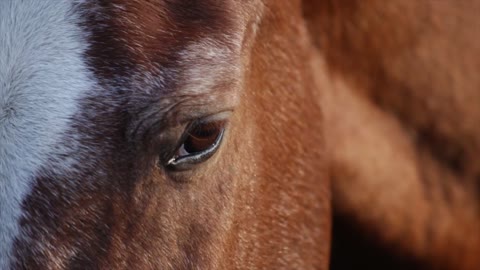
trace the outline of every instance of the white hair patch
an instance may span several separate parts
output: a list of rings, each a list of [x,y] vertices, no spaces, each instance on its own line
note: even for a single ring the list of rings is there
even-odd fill
[[[22,202],[32,189],[36,174],[41,167],[48,165],[49,159],[63,152],[60,141],[64,133],[69,129],[70,121],[76,113],[79,106],[78,102],[85,93],[93,87],[94,81],[84,62],[84,54],[87,49],[85,35],[78,25],[79,19],[72,10],[73,0],[0,0],[0,7],[0,269],[8,269],[13,259],[13,244],[21,232],[18,224],[22,214]]]

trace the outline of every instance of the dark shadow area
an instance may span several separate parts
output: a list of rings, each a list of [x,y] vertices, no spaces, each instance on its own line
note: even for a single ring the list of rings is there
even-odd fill
[[[333,238],[330,270],[351,270],[356,269],[377,270],[414,270],[427,269],[411,259],[403,257],[395,254],[366,236],[347,219],[341,217],[335,216],[333,222]]]

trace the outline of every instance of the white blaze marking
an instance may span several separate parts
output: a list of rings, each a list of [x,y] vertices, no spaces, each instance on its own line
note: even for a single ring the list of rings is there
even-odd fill
[[[12,259],[12,248],[13,242],[20,232],[18,221],[22,214],[21,203],[31,190],[36,172],[42,166],[48,167],[48,159],[62,152],[59,142],[62,135],[69,127],[69,119],[75,115],[80,97],[94,85],[81,55],[87,50],[84,35],[76,24],[78,18],[71,12],[72,0],[0,0],[0,269],[7,269]]]

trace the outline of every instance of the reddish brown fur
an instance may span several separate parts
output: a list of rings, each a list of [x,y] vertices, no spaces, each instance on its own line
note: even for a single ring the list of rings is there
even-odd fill
[[[325,75],[323,89],[327,140],[332,160],[332,173],[335,212],[347,217],[381,242],[397,251],[419,259],[436,268],[457,269],[478,269],[480,262],[480,210],[479,206],[480,186],[480,164],[477,157],[480,152],[480,91],[480,78],[477,73],[480,68],[480,43],[476,35],[480,26],[480,22],[477,18],[480,6],[476,1],[455,2],[451,1],[366,1],[345,0],[341,1],[307,1],[305,11],[322,60],[317,65]]]
[[[273,1],[263,4],[259,1],[212,1],[209,7],[206,2],[181,0],[135,1],[115,1],[125,6],[116,9],[110,1],[94,1],[80,7],[86,14],[85,28],[92,32],[91,39],[92,47],[87,56],[102,87],[96,95],[82,101],[84,115],[77,116],[73,133],[81,135],[81,145],[90,151],[74,181],[68,181],[72,176],[59,175],[48,167],[38,177],[33,192],[24,203],[26,216],[22,221],[26,234],[33,236],[18,239],[16,245],[17,267],[60,269],[65,268],[137,269],[326,269],[328,265],[330,234],[330,187],[325,165],[324,141],[320,105],[309,63],[313,49],[302,17],[300,1]],[[240,58],[230,59],[233,64],[244,66],[245,76],[239,105],[235,108],[222,148],[212,159],[191,172],[175,174],[156,164],[157,155],[177,141],[154,142],[168,126],[141,128],[140,135],[131,137],[133,127],[142,122],[141,117],[146,108],[156,106],[146,122],[165,125],[177,124],[163,111],[188,110],[195,108],[214,110],[217,106],[211,98],[229,93],[228,83],[203,94],[175,96],[181,89],[183,72],[190,67],[181,62],[178,52],[207,36],[223,46],[233,46],[226,35],[244,33]],[[159,71],[167,70],[164,84],[157,84],[147,79],[138,81],[138,75],[158,79],[165,75]],[[181,15],[184,9],[171,7],[182,3],[189,8],[196,5],[202,9]]]
[[[330,254],[331,190],[336,214],[343,216],[368,236],[395,253],[419,260],[430,267],[453,269],[476,269],[480,263],[480,222],[478,204],[480,167],[475,155],[480,152],[479,105],[479,43],[473,36],[480,23],[475,17],[480,7],[471,1],[471,5],[433,1],[365,1],[235,0],[223,1],[167,0],[147,1],[90,1],[78,8],[85,11],[84,27],[91,32],[91,49],[86,56],[102,88],[101,93],[82,101],[84,114],[76,118],[73,133],[86,135],[80,143],[90,151],[74,183],[47,167],[38,177],[34,191],[23,204],[27,214],[21,224],[33,238],[16,239],[17,268],[182,269],[327,269]],[[160,147],[152,141],[161,130],[146,127],[139,136],[130,136],[146,108],[156,106],[155,124],[171,125],[162,110],[184,108],[194,100],[211,109],[216,105],[206,103],[206,97],[228,95],[228,81],[204,95],[175,97],[186,67],[177,54],[192,43],[208,37],[227,47],[234,47],[230,37],[243,32],[240,57],[229,60],[245,69],[240,100],[230,121],[228,134],[220,151],[210,161],[194,172],[174,175],[155,163]],[[132,77],[152,72],[141,84]],[[164,76],[162,83],[154,84],[150,79]],[[332,188],[327,172],[331,168]]]

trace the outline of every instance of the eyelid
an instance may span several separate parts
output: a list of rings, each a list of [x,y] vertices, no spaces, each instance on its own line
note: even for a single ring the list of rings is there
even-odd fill
[[[197,122],[207,122],[220,120],[224,119],[228,119],[234,110],[233,108],[223,108],[225,109],[221,110],[211,113],[206,113],[201,111],[191,112],[186,116],[181,116],[177,115],[176,117],[176,121],[174,123],[178,125],[182,125],[187,127],[193,123]]]
[[[205,116],[206,117],[199,118],[195,121],[192,121],[192,123],[206,123],[218,121],[227,120],[230,116],[232,112],[230,109],[229,111],[225,111],[209,115]]]
[[[172,110],[172,113],[167,114],[159,112],[158,110],[146,109],[135,115],[140,115],[129,130],[128,133],[128,137],[135,142],[143,142],[150,141],[162,133],[176,132],[177,129],[184,129],[194,122],[199,120],[199,119],[207,121],[213,121],[217,118],[221,119],[222,117],[226,119],[231,115],[234,110],[234,107],[228,106],[223,106],[217,110],[213,106],[209,106],[211,114],[205,111],[206,105],[201,107],[189,107],[189,110],[182,110],[182,113],[176,112],[178,110]],[[212,108],[215,109],[212,113]]]
[[[221,121],[229,122],[227,121],[232,113],[232,111],[224,111],[219,113],[218,113],[205,116],[205,117],[193,119],[187,124],[185,126],[183,133],[180,138],[179,141],[178,145],[176,145],[176,149],[177,149],[181,146],[183,141],[184,141],[185,137],[189,135],[188,132],[196,125],[198,125],[202,123],[207,123]]]

